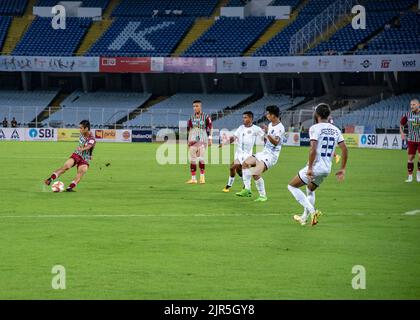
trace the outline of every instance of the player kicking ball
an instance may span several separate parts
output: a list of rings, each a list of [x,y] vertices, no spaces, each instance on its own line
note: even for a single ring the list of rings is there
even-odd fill
[[[279,113],[279,108],[276,106],[268,106],[266,109],[266,117],[270,122],[269,126],[264,126],[263,130],[265,131],[264,139],[266,140],[263,151],[247,158],[242,164],[244,188],[241,192],[236,193],[237,196],[244,197],[251,197],[251,178],[253,177],[260,196],[254,201],[259,202],[263,202],[267,201],[266,191],[265,190],[264,179],[261,177],[262,173],[274,166],[277,162],[281,149],[281,145],[285,130],[280,120]]]
[[[322,103],[316,106],[315,115],[315,125],[311,126],[309,130],[310,142],[309,160],[307,166],[299,171],[297,175],[289,182],[288,189],[299,203],[304,207],[304,211],[302,215],[295,215],[294,220],[305,226],[309,215],[311,217],[311,226],[317,225],[321,212],[315,209],[315,191],[330,173],[332,165],[332,159],[337,145],[339,145],[342,152],[342,157],[341,168],[336,174],[338,180],[343,181],[344,179],[348,153],[341,131],[335,126],[328,122],[328,118],[330,114],[330,107],[326,104]],[[306,195],[299,189],[306,184]]]
[[[253,119],[254,115],[251,111],[247,111],[243,113],[243,124],[235,132],[233,136],[229,138],[228,144],[235,142],[236,147],[234,161],[231,165],[230,170],[230,174],[227,185],[223,190],[223,192],[229,192],[231,187],[232,187],[235,179],[235,175],[237,174],[242,178],[242,165],[244,161],[252,155],[253,147],[258,142],[258,138],[262,140],[265,134],[263,130],[258,126],[253,124]],[[219,146],[220,147],[224,146],[222,142]]]
[[[45,180],[45,185],[50,185],[52,181],[58,178],[64,173],[76,165],[77,167],[77,173],[75,178],[66,190],[68,192],[73,192],[75,188],[79,183],[88,170],[90,161],[96,144],[96,140],[90,131],[90,124],[88,120],[84,120],[80,122],[80,132],[79,145],[75,151],[71,156],[64,164],[61,168],[57,169],[49,178]]]

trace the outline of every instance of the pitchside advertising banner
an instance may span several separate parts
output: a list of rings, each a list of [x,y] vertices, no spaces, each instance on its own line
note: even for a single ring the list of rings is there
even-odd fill
[[[57,129],[51,128],[30,128],[25,130],[25,140],[28,141],[56,141],[58,140]]]
[[[277,57],[249,57],[217,58],[217,73],[269,73],[322,72],[377,72],[400,71],[420,71],[420,54],[413,54],[411,55],[356,55],[334,56],[299,56]]]
[[[25,71],[30,72],[34,71],[39,72],[99,72],[99,57],[54,57],[32,56],[0,56],[0,71]]]
[[[152,142],[153,137],[152,132],[152,130],[132,130],[132,142]]]
[[[17,128],[0,128],[0,141],[24,141],[25,137],[25,129]]]

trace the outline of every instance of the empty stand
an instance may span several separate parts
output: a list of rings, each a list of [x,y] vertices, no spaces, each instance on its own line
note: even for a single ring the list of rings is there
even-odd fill
[[[176,46],[181,40],[193,23],[193,18],[117,18],[109,28],[97,42],[88,51],[87,55],[92,56],[102,55],[107,56],[169,56]]]
[[[198,39],[186,51],[183,55],[189,57],[193,56],[200,57],[213,57],[217,56],[221,57],[232,56],[241,56],[244,51],[251,46],[266,29],[273,23],[274,19],[266,17],[249,17],[244,19],[221,17]]]
[[[80,18],[68,17],[66,20],[66,29],[53,29],[51,26],[51,19],[47,18],[37,17],[30,26],[28,30],[24,35],[22,39],[18,44],[13,52],[14,55],[38,55],[53,56],[57,55],[62,56],[70,56],[74,54],[91,24],[91,19],[85,18]]]
[[[224,108],[233,107],[250,96],[250,94],[207,94],[184,93],[174,95],[167,99],[155,105],[151,108],[146,110],[135,118],[124,123],[125,127],[179,127],[179,121],[187,121],[191,114],[193,113],[192,102],[197,99],[201,99],[203,106],[203,112],[210,114],[222,111]]]

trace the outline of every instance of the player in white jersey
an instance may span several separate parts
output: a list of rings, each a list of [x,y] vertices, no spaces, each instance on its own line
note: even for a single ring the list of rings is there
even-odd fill
[[[315,114],[316,124],[309,129],[310,143],[309,161],[306,167],[300,170],[298,174],[289,183],[288,188],[297,201],[304,207],[304,213],[300,216],[295,214],[294,220],[305,226],[309,214],[311,217],[311,225],[317,225],[321,212],[315,209],[315,190],[331,172],[333,154],[337,145],[339,146],[342,152],[342,161],[341,168],[336,174],[338,180],[343,181],[344,179],[348,153],[341,131],[336,127],[327,121],[330,114],[330,108],[327,104],[321,103],[316,107]],[[307,196],[299,188],[306,184]]]
[[[259,202],[264,202],[268,200],[266,195],[264,181],[261,174],[276,164],[281,150],[281,145],[285,130],[280,120],[279,113],[279,108],[276,106],[268,106],[266,109],[266,117],[270,122],[269,126],[264,127],[266,143],[265,143],[263,151],[247,158],[242,164],[243,172],[244,189],[235,195],[242,197],[251,197],[251,177],[253,177],[255,181],[256,187],[259,193],[259,197],[254,201]]]
[[[250,110],[243,113],[243,124],[235,132],[231,138],[230,136],[228,143],[232,143],[235,142],[236,149],[235,150],[234,162],[231,165],[230,170],[230,174],[227,185],[223,190],[223,192],[229,192],[234,182],[235,176],[237,173],[242,178],[242,164],[248,157],[252,156],[253,146],[263,141],[263,138],[265,134],[263,130],[260,127],[253,124],[253,114]],[[219,146],[220,147],[224,146],[222,142]]]

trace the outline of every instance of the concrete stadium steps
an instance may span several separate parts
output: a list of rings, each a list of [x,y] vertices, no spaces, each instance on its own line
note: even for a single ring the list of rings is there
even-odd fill
[[[151,96],[145,103],[140,106],[135,110],[128,115],[129,119],[126,118],[128,117],[125,117],[121,119],[116,122],[118,124],[122,124],[127,121],[135,118],[139,115],[146,110],[163,101],[170,97],[168,96]]]
[[[255,52],[269,41],[289,24],[290,20],[274,20],[276,21],[267,28],[267,29],[257,40],[244,54],[244,56],[252,56]]]
[[[214,24],[215,20],[212,18],[197,18],[192,28],[188,32],[171,55],[171,56],[175,57],[179,57],[181,55],[199,38]]]
[[[61,107],[61,103],[70,95],[67,93],[58,93],[55,97],[50,103],[38,116],[38,123],[40,123],[46,119],[52,114],[59,110]],[[36,119],[32,120],[35,124],[36,120]],[[51,114],[50,112],[51,109]]]
[[[39,1],[37,0],[28,0],[27,6],[25,11],[24,16],[32,16],[33,12],[33,8],[36,4]]]
[[[81,44],[76,52],[76,55],[80,56],[85,54],[91,47],[106,31],[111,25],[113,21],[110,19],[105,19],[101,21],[93,21],[92,24],[87,33],[83,39]]]
[[[322,42],[324,41],[328,41],[335,33],[346,26],[351,23],[352,19],[352,15],[350,14],[349,14],[340,19],[337,24],[330,26],[324,33],[319,36],[310,44],[308,48],[305,49],[303,53],[305,53],[311,50],[317,46]]]
[[[102,15],[103,18],[106,19],[110,19],[111,17],[111,15],[114,10],[121,2],[121,0],[111,0],[108,5],[106,9],[104,11]]]

